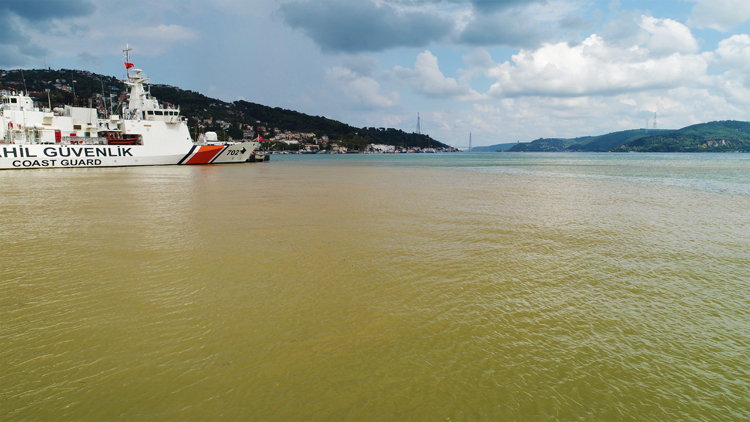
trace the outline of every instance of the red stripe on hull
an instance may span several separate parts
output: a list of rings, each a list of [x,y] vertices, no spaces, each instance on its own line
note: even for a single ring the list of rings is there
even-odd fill
[[[224,146],[201,146],[200,149],[184,164],[207,164],[225,148]]]

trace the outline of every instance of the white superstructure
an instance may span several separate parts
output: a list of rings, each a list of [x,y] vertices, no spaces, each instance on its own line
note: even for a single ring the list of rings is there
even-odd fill
[[[140,69],[133,69],[128,57],[125,64],[128,72],[128,98],[121,115],[112,115],[100,119],[96,109],[67,106],[50,110],[37,107],[27,93],[15,92],[3,96],[0,108],[0,169],[133,166],[147,165],[241,163],[248,161],[253,151],[260,145],[256,142],[192,142],[186,118],[180,115],[180,108],[166,107],[158,102],[144,86],[147,80]]]

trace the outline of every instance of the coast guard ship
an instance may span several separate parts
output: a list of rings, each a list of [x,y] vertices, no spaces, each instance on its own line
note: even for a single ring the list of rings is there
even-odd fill
[[[129,60],[130,48],[126,48],[126,61],[128,96],[121,115],[110,115],[106,118],[100,118],[95,108],[67,106],[50,110],[37,107],[27,93],[17,92],[2,96],[0,107],[0,169],[22,169],[159,165],[245,163],[259,146],[259,142],[220,142],[207,136],[197,142],[193,141],[188,130],[187,119],[180,115],[180,109],[162,105],[143,87],[148,79]]]

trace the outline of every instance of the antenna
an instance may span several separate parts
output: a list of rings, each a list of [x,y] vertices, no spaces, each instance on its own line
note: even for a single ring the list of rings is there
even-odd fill
[[[102,90],[102,99],[105,112],[106,114],[106,99],[103,84],[103,76],[101,76],[100,79]]]
[[[653,129],[657,129],[657,112],[654,112],[654,116]]]
[[[418,114],[418,119],[417,123],[416,132],[417,134],[421,135],[420,119],[419,112]]]
[[[24,92],[25,90],[28,96],[28,91],[26,85],[25,78],[24,76],[23,69],[20,69],[21,71],[22,78],[24,86]]]

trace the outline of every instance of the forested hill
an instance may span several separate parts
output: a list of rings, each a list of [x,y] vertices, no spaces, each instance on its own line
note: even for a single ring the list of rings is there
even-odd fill
[[[662,152],[750,152],[750,122],[736,121],[718,121],[694,125],[678,130],[656,135],[638,138],[613,149],[613,151]]]
[[[235,138],[243,136],[241,132],[232,130],[238,122],[256,127],[260,125],[270,128],[278,128],[280,132],[286,131],[315,133],[319,137],[326,136],[347,147],[361,148],[370,143],[376,143],[409,147],[448,147],[426,135],[420,135],[391,128],[356,128],[344,123],[321,116],[312,116],[296,111],[270,107],[242,100],[229,103],[207,97],[199,93],[163,85],[153,85],[151,91],[156,98],[175,104],[179,104],[184,115],[204,122],[209,119],[232,123],[232,127],[226,131]],[[274,130],[268,136],[274,135]]]
[[[479,146],[471,148],[471,152],[502,152],[507,151],[513,147],[520,144],[518,142],[511,143],[507,143],[497,144],[486,146]]]
[[[571,139],[557,138],[541,138],[528,143],[520,143],[510,148],[508,151],[513,152],[559,152],[564,151],[571,145],[581,142],[589,137],[585,138],[575,138]]]
[[[245,101],[226,102],[208,97],[199,93],[167,85],[151,85],[151,93],[160,101],[180,106],[183,115],[188,116],[191,133],[195,133],[196,128],[200,123],[199,131],[210,131],[223,132],[235,139],[243,138],[243,129],[250,127],[257,131],[259,126],[266,129],[260,133],[270,138],[283,131],[315,133],[319,139],[325,136],[342,145],[351,148],[361,148],[370,143],[376,143],[409,147],[448,147],[426,135],[421,135],[391,128],[357,128],[341,122],[319,116],[311,116],[291,110],[270,107]],[[38,103],[46,105],[51,102],[52,106],[70,105],[103,107],[102,97],[107,98],[114,96],[115,102],[123,99],[126,87],[118,78],[85,71],[64,69],[60,70],[0,70],[0,89],[28,90]],[[106,107],[110,108],[109,101]]]
[[[648,136],[672,131],[668,130],[660,130],[638,129],[610,133],[605,135],[595,136],[588,136],[576,138],[556,138],[548,139],[542,138],[526,144],[520,144],[510,149],[513,152],[541,152],[545,151],[550,152],[598,152],[609,151],[633,140]]]
[[[750,152],[750,122],[732,121],[719,121],[690,126],[679,130],[638,129],[610,133],[605,135],[570,138],[539,139],[529,143],[517,145],[510,149],[511,152],[602,152],[606,151],[617,152]]]

